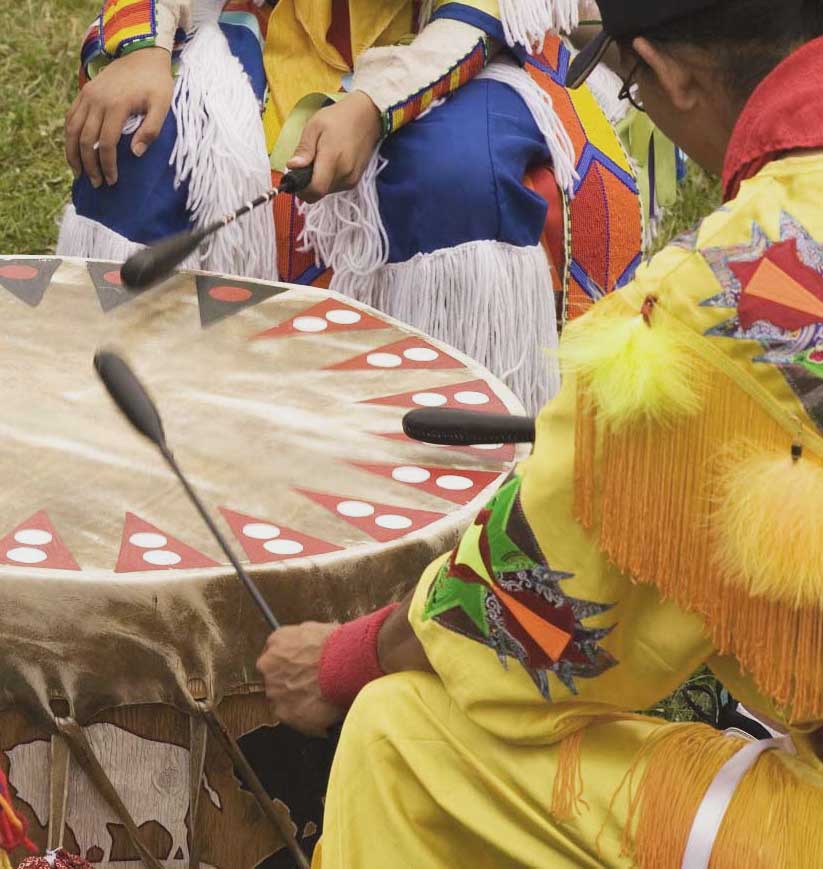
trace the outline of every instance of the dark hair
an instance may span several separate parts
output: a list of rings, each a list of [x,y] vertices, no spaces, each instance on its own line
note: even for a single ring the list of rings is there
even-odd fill
[[[640,34],[658,45],[678,44],[696,47],[710,53],[726,86],[742,101],[747,100],[759,83],[797,47],[823,35],[823,0],[750,0],[723,0],[701,13],[685,16]]]

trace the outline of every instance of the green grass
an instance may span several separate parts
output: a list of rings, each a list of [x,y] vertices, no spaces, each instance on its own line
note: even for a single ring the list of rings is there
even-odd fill
[[[0,253],[37,254],[53,252],[56,241],[58,218],[70,194],[71,176],[63,154],[63,117],[76,92],[79,47],[84,30],[99,8],[99,0],[17,0],[5,3],[0,11],[0,230]],[[689,227],[715,207],[720,197],[717,182],[693,168],[681,191],[680,201],[665,223],[659,244]],[[650,711],[673,720],[691,720],[694,715],[679,692]],[[697,683],[712,679],[704,671],[692,678]]]
[[[76,92],[79,49],[85,28],[99,9],[99,0],[16,0],[0,4],[0,184],[0,253],[45,253],[53,251],[57,234],[57,219],[70,193],[71,175],[63,155],[63,118]]]

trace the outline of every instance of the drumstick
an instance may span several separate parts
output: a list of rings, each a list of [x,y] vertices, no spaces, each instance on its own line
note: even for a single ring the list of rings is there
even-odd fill
[[[208,237],[260,206],[268,203],[280,193],[296,193],[305,188],[311,181],[313,173],[313,163],[306,167],[295,169],[283,175],[279,185],[209,225],[197,230],[187,230],[160,241],[132,255],[121,268],[121,277],[125,286],[132,290],[143,290],[167,277]]]
[[[535,420],[529,417],[482,413],[462,410],[425,408],[411,411],[403,418],[403,428],[406,435],[415,440],[438,445],[467,446],[500,443],[504,444],[533,443],[535,439]]]
[[[167,444],[162,422],[157,409],[141,382],[123,359],[114,353],[101,351],[95,355],[94,365],[104,385],[117,406],[138,432],[154,443],[183,486],[187,494],[232,565],[236,573],[247,589],[272,632],[278,630],[280,625],[256,584],[242,566],[177,463]]]

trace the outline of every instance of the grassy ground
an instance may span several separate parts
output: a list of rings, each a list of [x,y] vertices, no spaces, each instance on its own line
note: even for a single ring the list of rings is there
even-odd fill
[[[0,4],[0,184],[0,253],[41,253],[53,251],[56,240],[56,220],[67,198],[72,177],[63,157],[63,116],[75,93],[80,42],[85,29],[99,8],[99,0],[15,0]]]
[[[56,242],[58,217],[69,195],[71,176],[63,156],[62,118],[76,91],[77,60],[83,31],[99,8],[99,0],[50,0],[46,3],[29,0],[16,0],[15,4],[5,3],[0,13],[0,132],[0,253],[52,253]],[[683,187],[679,204],[666,223],[661,241],[692,225],[715,205],[719,195],[716,181],[694,169]],[[653,712],[674,720],[690,720],[694,715],[680,693],[660,704]],[[694,676],[694,685],[712,682],[703,672]]]

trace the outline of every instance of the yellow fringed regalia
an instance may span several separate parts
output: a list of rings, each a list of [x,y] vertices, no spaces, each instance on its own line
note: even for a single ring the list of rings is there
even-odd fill
[[[813,737],[823,718],[823,452],[823,157],[814,153],[773,162],[744,184],[737,198],[642,268],[634,281],[569,328],[560,349],[566,371],[562,391],[539,417],[535,449],[449,555],[433,565],[418,584],[409,619],[437,675],[399,674],[371,684],[350,712],[332,774],[323,844],[315,863],[324,867],[549,866],[679,869],[703,796],[724,766],[747,742],[701,725],[674,725],[632,713],[654,705],[707,663],[741,701],[788,732],[792,743],[763,753],[736,787],[711,851],[711,868],[813,866],[823,851],[823,768]]]

